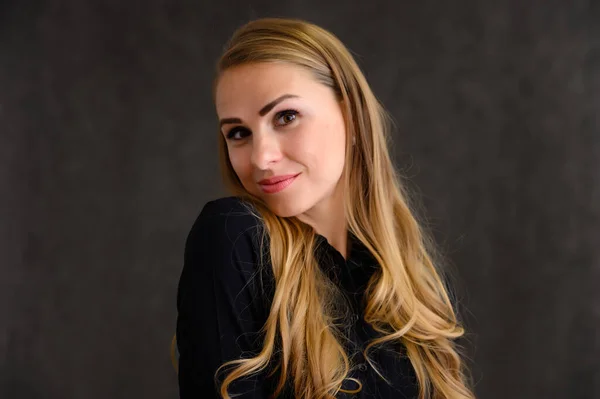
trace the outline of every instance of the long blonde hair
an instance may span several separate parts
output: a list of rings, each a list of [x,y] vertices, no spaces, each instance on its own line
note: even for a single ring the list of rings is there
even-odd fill
[[[368,353],[373,346],[389,343],[403,345],[417,375],[421,399],[430,398],[466,399],[475,397],[468,385],[466,369],[454,341],[463,335],[443,280],[433,261],[433,246],[416,219],[389,154],[389,118],[371,90],[362,72],[345,46],[332,33],[305,21],[293,19],[267,18],[249,22],[234,33],[217,65],[217,79],[228,68],[244,64],[262,62],[285,62],[305,68],[320,82],[335,91],[342,106],[347,129],[346,162],[342,179],[345,186],[345,212],[348,228],[366,247],[380,266],[370,280],[365,293],[367,299],[364,319],[382,336],[369,342],[363,354],[379,375],[385,379]],[[347,376],[352,366],[341,342],[345,338],[339,323],[339,305],[343,297],[320,268],[314,252],[315,231],[294,217],[282,218],[270,211],[262,201],[245,190],[230,163],[224,138],[219,134],[220,157],[226,182],[234,193],[250,202],[264,223],[269,249],[267,253],[276,283],[270,314],[263,328],[264,340],[260,353],[254,357],[229,361],[221,366],[214,377],[226,366],[234,366],[220,385],[220,395],[229,399],[228,387],[233,381],[265,370],[275,362],[280,375],[273,396],[284,391],[286,384],[293,386],[295,397],[310,399],[333,398],[338,391],[359,392],[363,383]],[[345,379],[355,380],[359,387],[353,391],[341,389]],[[355,146],[349,139],[355,136]]]

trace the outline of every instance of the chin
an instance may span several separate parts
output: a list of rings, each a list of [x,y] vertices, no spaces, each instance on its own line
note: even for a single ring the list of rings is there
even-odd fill
[[[305,211],[305,207],[301,206],[300,202],[296,200],[292,199],[286,199],[283,198],[275,200],[276,199],[266,200],[265,201],[268,207],[273,213],[280,217],[293,217],[299,215]]]

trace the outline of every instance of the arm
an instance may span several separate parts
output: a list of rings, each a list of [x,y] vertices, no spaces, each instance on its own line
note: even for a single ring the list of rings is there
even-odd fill
[[[218,367],[227,361],[256,355],[263,345],[258,332],[265,322],[268,313],[258,281],[257,266],[257,250],[253,240],[258,234],[259,221],[245,210],[240,203],[230,198],[210,202],[205,206],[188,235],[184,255],[184,264],[178,288],[177,305],[178,310],[177,327],[177,342],[179,353],[179,379],[180,399],[220,398],[218,391],[224,375],[221,369],[217,387],[214,381],[214,375]],[[268,398],[268,389],[263,375],[234,381],[229,387],[230,394],[242,394],[239,398],[250,399]]]

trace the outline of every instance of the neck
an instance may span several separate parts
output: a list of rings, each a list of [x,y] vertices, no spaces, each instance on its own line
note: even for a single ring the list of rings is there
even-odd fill
[[[345,218],[343,199],[339,189],[337,193],[318,203],[313,207],[304,213],[297,216],[299,220],[312,226],[317,233],[325,237],[330,245],[332,245],[346,260],[349,253],[349,244],[347,226]]]

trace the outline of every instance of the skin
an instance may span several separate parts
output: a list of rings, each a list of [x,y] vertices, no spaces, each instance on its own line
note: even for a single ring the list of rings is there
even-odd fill
[[[217,81],[215,103],[232,167],[247,191],[261,198],[274,213],[282,217],[295,217],[310,225],[346,258],[348,248],[347,233],[343,204],[343,184],[341,178],[345,164],[346,130],[342,108],[332,89],[316,81],[309,70],[289,63],[255,63],[230,68],[223,72]],[[258,182],[269,177],[301,173],[284,191],[269,194],[264,192]]]

